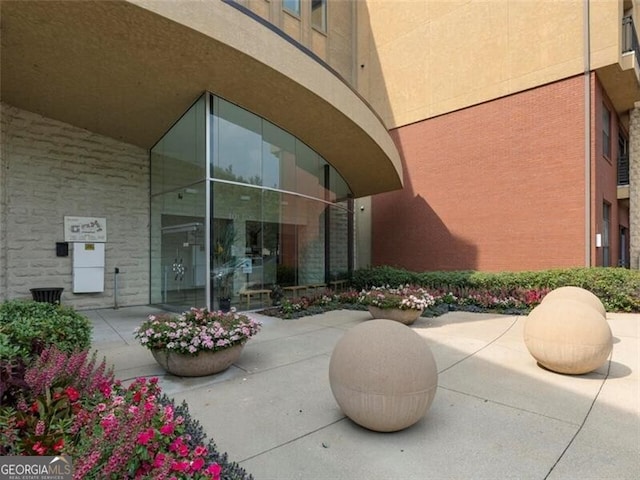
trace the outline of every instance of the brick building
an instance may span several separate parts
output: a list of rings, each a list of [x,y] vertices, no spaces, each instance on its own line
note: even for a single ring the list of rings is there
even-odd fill
[[[639,194],[635,180],[640,153],[634,143],[637,115],[634,103],[640,100],[637,30],[638,4],[631,1],[573,1],[555,2],[520,1],[422,2],[364,2],[358,19],[369,27],[360,31],[360,90],[383,116],[403,157],[404,189],[375,196],[372,201],[372,263],[396,265],[416,270],[448,270],[467,269],[502,271],[580,266],[640,266],[640,228]]]
[[[465,1],[199,0],[164,2],[133,0],[72,2],[0,0],[1,41],[0,234],[0,300],[29,297],[31,287],[64,287],[62,302],[81,308],[113,306],[117,290],[119,305],[156,304],[176,309],[199,304],[216,307],[227,294],[238,308],[257,307],[274,283],[286,285],[294,292],[343,278],[355,267],[387,263],[417,270],[446,269],[513,270],[592,265],[640,266],[640,112],[640,63],[635,21],[639,13],[636,0],[540,2],[536,0]],[[99,288],[82,289],[76,243],[93,250],[91,234],[83,243],[69,229],[106,221],[106,243]]]

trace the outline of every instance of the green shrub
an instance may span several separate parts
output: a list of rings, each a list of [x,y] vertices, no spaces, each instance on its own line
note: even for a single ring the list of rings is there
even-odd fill
[[[87,318],[69,307],[39,302],[12,300],[0,304],[0,359],[12,357],[18,354],[26,358],[32,357],[34,344],[39,343],[41,348],[54,344],[60,350],[69,353],[90,348],[91,338],[91,323]]]
[[[374,286],[388,285],[393,287],[407,283],[445,291],[447,290],[474,289],[503,295],[507,292],[513,292],[523,289],[553,289],[563,286],[571,285],[585,288],[599,297],[608,311],[640,312],[640,271],[620,268],[605,268],[601,267],[556,269],[539,271],[505,272],[496,273],[471,271],[437,272],[412,272],[401,269],[384,266],[354,271],[351,286],[359,291]]]

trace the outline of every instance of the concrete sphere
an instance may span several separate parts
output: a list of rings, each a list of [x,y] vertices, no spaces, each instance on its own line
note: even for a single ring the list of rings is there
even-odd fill
[[[340,340],[332,353],[329,369],[329,380],[334,397],[345,415],[358,424],[371,430],[382,432],[398,431],[413,425],[426,414],[436,393],[438,375],[435,360],[429,347],[421,337],[407,326],[392,320],[378,319],[359,324],[348,331]]]
[[[585,289],[574,286],[563,286],[555,289],[548,293],[543,299],[542,303],[552,300],[561,299],[570,299],[586,303],[600,313],[601,315],[606,317],[606,310],[600,299],[593,293]]]
[[[610,328],[605,318],[591,306],[576,300],[559,298],[552,301],[542,303],[531,311],[525,322],[524,331],[524,341],[529,351],[539,364],[554,372],[569,374],[582,374],[595,370],[605,363],[612,350],[612,336]]]

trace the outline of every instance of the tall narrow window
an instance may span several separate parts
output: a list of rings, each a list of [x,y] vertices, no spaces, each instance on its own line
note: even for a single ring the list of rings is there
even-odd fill
[[[603,224],[602,241],[602,245],[603,259],[602,266],[607,267],[611,265],[610,256],[610,227],[611,205],[607,202],[603,202]]]
[[[312,24],[313,28],[317,29],[323,32],[326,32],[327,0],[311,0],[312,12],[311,16],[312,18]]]
[[[602,137],[603,150],[602,152],[605,157],[611,158],[611,113],[607,107],[607,106],[603,104],[603,113],[602,118],[603,126],[602,124],[603,139]]]
[[[297,16],[301,15],[300,14],[300,0],[283,0],[283,8],[287,11]]]
[[[618,180],[617,183],[619,185],[629,185],[629,158],[628,141],[626,137],[619,133],[618,150],[617,173]]]

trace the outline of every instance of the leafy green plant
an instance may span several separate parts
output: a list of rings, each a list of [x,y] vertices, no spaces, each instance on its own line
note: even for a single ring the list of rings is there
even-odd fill
[[[408,283],[445,292],[461,292],[463,296],[465,290],[473,290],[484,295],[492,295],[498,297],[512,296],[517,299],[525,292],[544,292],[563,286],[572,285],[587,289],[599,297],[608,311],[640,312],[640,271],[620,268],[602,267],[554,269],[540,271],[502,272],[497,273],[468,271],[442,272],[413,272],[386,266],[357,270],[353,275],[351,285],[357,290],[367,289],[374,285],[383,285],[397,286]]]
[[[91,337],[91,324],[87,318],[69,307],[38,302],[13,300],[0,304],[0,338],[4,336],[4,340],[0,340],[0,358],[11,358],[17,354],[26,358],[30,358],[39,352],[34,351],[34,341],[42,342],[43,346],[50,345],[56,345],[61,351],[70,352],[87,349],[90,345]],[[12,347],[11,352],[6,346],[7,338]]]

